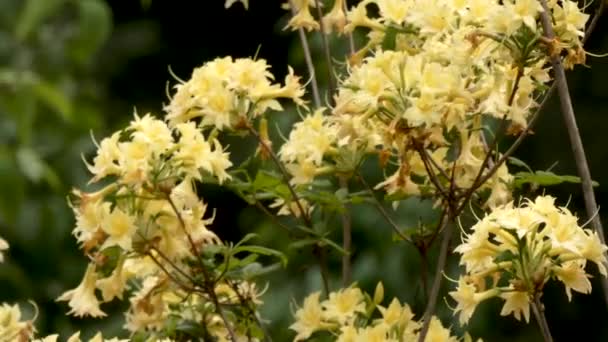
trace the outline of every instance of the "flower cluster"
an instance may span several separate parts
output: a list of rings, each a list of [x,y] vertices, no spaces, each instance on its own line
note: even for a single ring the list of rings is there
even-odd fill
[[[359,27],[369,30],[369,42],[350,58],[352,66],[337,92],[331,116],[322,119],[318,111],[305,119],[294,131],[282,152],[296,183],[310,183],[315,175],[326,173],[346,151],[356,151],[359,160],[362,154],[377,151],[383,160],[391,160],[397,167],[393,174],[377,186],[384,187],[389,193],[400,192],[411,195],[419,195],[432,186],[428,174],[430,166],[443,172],[442,182],[453,181],[458,188],[480,187],[491,191],[485,205],[495,207],[510,200],[509,184],[513,178],[503,164],[485,184],[476,184],[477,175],[489,166],[483,161],[490,148],[483,130],[490,117],[511,123],[507,131],[515,134],[523,130],[544,86],[550,79],[546,66],[548,62],[547,50],[556,49],[555,44],[543,40],[539,22],[542,8],[537,0],[495,1],[453,1],[445,0],[421,1],[365,0],[344,14],[344,2],[338,0],[322,20],[332,23],[343,22],[340,15],[346,15],[348,24],[333,26],[348,33]],[[566,49],[568,56],[580,56],[581,34],[588,16],[581,13],[574,1],[551,1],[550,5],[559,41],[559,49]],[[315,1],[293,1],[295,14],[288,26],[295,28],[318,29],[319,25],[309,11]],[[301,137],[315,128],[319,144],[311,144]],[[303,147],[306,143],[306,156],[295,157],[293,146]],[[368,6],[378,6],[377,17],[368,17]],[[328,164],[320,165],[324,158],[332,161]],[[444,175],[453,175],[452,180]],[[576,63],[585,62],[579,58]]]
[[[315,332],[328,332],[335,336],[335,340],[344,342],[351,341],[417,341],[422,324],[414,319],[414,314],[407,304],[402,304],[395,297],[387,307],[380,305],[383,300],[384,294],[382,283],[378,283],[373,299],[356,287],[351,287],[330,293],[328,299],[320,300],[320,292],[313,293],[306,297],[302,306],[295,313],[296,322],[289,327],[297,333],[294,341],[308,340]],[[426,339],[428,341],[434,341],[457,342],[456,338],[450,335],[450,331],[442,326],[441,322],[433,316]]]
[[[125,327],[130,332],[164,339],[167,326],[193,321],[205,324],[207,333],[221,341],[228,340],[230,332],[239,336],[247,333],[239,322],[239,315],[230,315],[231,323],[221,318],[219,306],[245,306],[256,315],[255,306],[261,303],[255,284],[239,279],[224,279],[214,264],[218,258],[215,254],[229,250],[208,227],[213,221],[213,217],[207,217],[207,206],[196,193],[196,182],[202,180],[203,174],[215,177],[220,184],[230,178],[226,170],[232,165],[226,152],[216,139],[207,139],[193,121],[177,123],[172,127],[148,114],[142,117],[136,116],[127,128],[101,141],[92,164],[86,164],[93,174],[92,183],[111,177],[112,182],[94,193],[74,190],[71,202],[76,218],[76,226],[73,233],[84,252],[91,260],[80,284],[59,297],[58,301],[67,301],[74,316],[105,317],[100,305],[118,298],[122,300],[126,292],[130,295]]]
[[[90,171],[94,176],[91,182],[96,182],[108,176],[116,176],[118,183],[137,187],[141,187],[166,178],[170,175],[186,176],[197,180],[201,180],[201,170],[217,178],[220,183],[229,178],[226,171],[232,164],[220,143],[215,139],[208,141],[193,122],[182,123],[177,125],[171,130],[164,121],[156,119],[149,114],[141,118],[135,113],[135,118],[125,130],[116,132],[110,137],[104,138],[98,146],[97,154],[92,163],[87,165]]]
[[[278,110],[283,109],[278,98],[289,98],[300,106],[304,106],[303,96],[305,91],[290,67],[283,86],[272,82],[274,77],[268,70],[269,66],[264,59],[253,60],[248,58],[243,58],[234,60],[230,57],[215,59],[194,70],[190,79],[175,86],[176,91],[169,104],[165,108],[167,120],[171,127],[200,117],[200,127],[213,127],[219,130],[234,129],[247,122],[252,117],[259,116],[269,109]]]
[[[20,307],[17,305],[11,305],[4,303],[0,307],[0,341],[29,342],[57,342],[58,336],[57,334],[48,335],[48,336],[40,338],[35,338],[36,332],[34,325],[35,317],[28,320],[22,318],[22,313]],[[129,340],[123,339],[112,338],[110,339],[104,339],[101,333],[97,333],[94,337],[88,340],[88,342],[125,342]],[[76,332],[66,340],[69,342],[83,342],[80,338],[80,332]]]
[[[512,203],[496,208],[472,227],[472,233],[466,236],[464,242],[454,250],[461,255],[461,264],[465,266],[466,274],[459,279],[457,289],[449,294],[459,303],[454,311],[460,312],[460,323],[468,322],[476,307],[481,301],[494,297],[501,297],[505,302],[500,315],[514,314],[515,318],[529,320],[531,302],[542,294],[543,287],[551,278],[563,282],[569,301],[572,290],[582,293],[590,293],[592,287],[585,269],[588,260],[595,263],[602,275],[607,276],[605,252],[608,248],[601,243],[597,234],[578,225],[577,218],[564,207],[557,207],[551,196],[539,196],[534,201],[528,200],[521,206],[515,208]]]

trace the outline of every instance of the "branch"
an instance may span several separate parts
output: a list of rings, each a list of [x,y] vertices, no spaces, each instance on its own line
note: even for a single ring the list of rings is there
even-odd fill
[[[550,56],[555,75],[555,79],[560,99],[561,110],[563,115],[563,119],[567,128],[569,137],[577,168],[578,173],[582,181],[582,187],[587,215],[591,219],[593,228],[597,233],[602,244],[605,244],[604,232],[600,218],[596,213],[598,209],[592,183],[592,180],[579,130],[577,125],[566,77],[564,69],[559,55],[554,54]],[[556,38],[553,29],[546,0],[540,0],[544,10],[541,14],[541,19],[545,37],[552,42]],[[606,303],[608,306],[608,279],[604,277],[601,278]]]
[[[186,235],[189,242],[200,264],[202,274],[203,274],[205,281],[204,287],[207,293],[210,297],[215,307],[216,312],[219,314],[223,321],[232,341],[235,342],[237,341],[235,332],[225,315],[221,307],[215,291],[215,281],[212,280],[202,260],[198,249],[191,236],[187,231],[185,223],[181,214],[169,194],[166,195],[167,199],[176,215],[180,224],[180,226]]]
[[[346,252],[342,258],[342,277],[343,287],[345,288],[349,286],[352,280],[351,256],[352,248],[352,222],[348,206],[345,206],[344,211],[342,214],[343,242],[343,248]],[[344,176],[339,176],[340,187],[348,193],[348,179]]]
[[[357,175],[361,182],[367,189],[369,191],[372,198],[375,206],[384,218],[389,224],[395,233],[403,240],[411,243],[413,241],[409,237],[403,234],[400,230],[398,226],[392,219],[385,210],[379,200],[375,197],[373,188],[367,183],[361,174],[357,170]]]
[[[319,0],[314,0],[316,5],[317,12],[319,19],[320,31],[324,52],[325,57],[327,66],[328,78],[328,93],[332,95],[334,94],[335,88],[334,77],[331,56],[331,52],[326,32],[323,21],[323,15],[320,2]],[[331,95],[328,100],[331,102],[333,97]]]
[[[544,312],[543,304],[540,301],[540,296],[536,294],[534,300],[531,304],[534,314],[542,334],[545,342],[553,342],[553,340]]]
[[[311,53],[306,36],[304,29],[300,27],[298,30],[300,41],[303,51],[307,68],[309,73],[314,103],[316,108],[321,107],[321,103],[316,75],[314,65],[312,61]],[[297,15],[297,11],[294,5],[294,1],[292,0],[290,2],[290,6],[293,16]]]
[[[440,288],[447,259],[448,251],[453,229],[452,225],[447,224],[449,223],[449,212],[447,217],[438,228],[439,231],[444,230],[444,235],[440,249],[440,254],[436,269],[435,276],[430,294],[422,321],[423,321],[423,326],[420,332],[419,338],[419,342],[424,342],[430,326],[431,318],[435,310]]]
[[[275,153],[261,137],[255,129],[248,124],[246,126],[250,133],[257,139],[259,143],[262,147],[268,154],[279,169],[283,177],[284,182],[288,188],[299,210],[304,221],[307,226],[312,227],[312,224],[308,215],[301,203],[300,199],[292,185],[289,181],[289,176],[288,172]]]

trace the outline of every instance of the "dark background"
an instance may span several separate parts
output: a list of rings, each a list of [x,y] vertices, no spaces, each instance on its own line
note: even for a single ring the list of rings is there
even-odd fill
[[[88,337],[97,329],[120,335],[122,303],[103,304],[103,310],[118,313],[106,320],[66,318],[67,304],[54,302],[55,297],[79,284],[86,263],[70,234],[74,221],[64,198],[72,187],[84,188],[89,179],[80,154],[90,159],[94,151],[89,131],[99,140],[130,121],[134,106],[141,113],[152,112],[161,117],[168,82],[174,84],[167,68],[185,80],[194,68],[218,56],[248,57],[256,54],[268,61],[278,81],[286,74],[288,62],[301,75],[307,75],[296,34],[282,30],[287,21],[286,12],[274,1],[252,0],[248,12],[239,3],[226,11],[222,0],[175,1],[75,0],[0,0],[0,233],[11,245],[4,264],[0,266],[0,302],[19,302],[25,311],[33,311],[27,300],[35,300],[40,310],[37,325],[41,333],[61,332],[64,337],[79,328]],[[271,275],[260,284],[269,283],[263,315],[270,321],[275,341],[289,340],[294,335],[286,330],[292,320],[290,302],[301,302],[304,295],[321,288],[314,258],[308,252],[288,249],[289,237],[231,193],[210,187],[201,194],[218,212],[213,228],[225,240],[236,241],[246,233],[254,231],[262,234],[257,243],[285,251],[291,257],[288,268]],[[354,210],[354,277],[363,288],[372,291],[378,279],[384,282],[387,299],[396,296],[408,302],[419,315],[423,309],[419,286],[420,258],[413,247],[392,241],[390,231],[372,208],[361,205]],[[605,58],[588,57],[589,68],[580,67],[568,73],[574,106],[593,177],[601,184],[596,190],[598,204],[603,207],[608,189],[608,153],[605,147],[607,139],[608,66]],[[574,294],[572,303],[568,302],[561,285],[550,285],[544,297],[548,320],[556,341],[568,341],[586,335],[591,342],[608,339],[607,312],[598,279],[592,279],[594,292],[590,295]],[[533,135],[522,145],[516,155],[537,170],[552,168],[557,174],[577,174],[556,96],[543,112]],[[510,317],[499,317],[501,301],[496,300],[480,305],[467,329],[475,336],[487,341],[541,341],[534,320],[527,325]],[[558,197],[558,201],[585,217],[579,184],[569,184],[537,190]],[[425,209],[419,202],[408,200],[396,213],[400,224],[415,224]],[[608,50],[604,17],[585,49],[600,54]],[[444,323],[461,332],[444,301],[439,301],[439,313]],[[339,288],[339,255],[331,253],[332,288]],[[319,36],[313,35],[311,43],[315,61],[322,61]],[[243,142],[232,141],[231,153],[238,155],[250,151]],[[293,116],[274,113],[273,117],[287,126]],[[455,277],[458,271],[453,261],[446,273]],[[323,85],[325,66],[318,62],[317,67]],[[343,39],[334,37],[333,46],[343,46]]]

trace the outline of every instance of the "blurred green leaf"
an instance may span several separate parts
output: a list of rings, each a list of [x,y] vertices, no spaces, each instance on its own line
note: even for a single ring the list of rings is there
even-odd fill
[[[86,63],[93,54],[97,51],[110,35],[112,23],[111,10],[105,2],[100,0],[78,0],[79,21],[79,25],[76,36],[74,36],[70,43],[70,50],[72,58],[78,63],[82,64]]]
[[[66,0],[26,0],[22,10],[19,16],[18,23],[15,29],[15,34],[18,40],[24,40],[48,17],[54,14]]]
[[[33,90],[37,97],[44,103],[61,115],[62,118],[67,121],[71,121],[72,117],[72,104],[67,96],[60,90],[52,84],[43,80],[40,80],[33,85]]]
[[[30,148],[26,147],[22,147],[17,150],[16,155],[16,159],[21,170],[26,177],[31,181],[35,183],[39,182],[43,177],[45,173],[46,168],[46,164],[35,151]]]

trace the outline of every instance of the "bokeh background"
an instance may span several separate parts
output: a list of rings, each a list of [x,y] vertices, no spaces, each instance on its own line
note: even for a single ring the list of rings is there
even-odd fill
[[[76,319],[65,316],[67,305],[53,301],[59,294],[78,285],[86,263],[70,234],[75,220],[65,199],[72,187],[85,187],[89,177],[80,158],[91,158],[95,148],[90,137],[91,132],[99,140],[130,121],[134,108],[140,113],[152,112],[161,117],[168,82],[173,85],[168,67],[181,78],[188,78],[193,68],[218,56],[248,57],[257,54],[268,61],[277,79],[282,79],[290,63],[301,76],[307,74],[296,34],[283,30],[288,16],[277,1],[251,0],[248,12],[239,3],[225,11],[223,0],[167,1],[163,0],[0,0],[0,233],[12,246],[0,268],[0,302],[18,302],[30,316],[34,310],[27,300],[36,301],[39,311],[37,326],[40,333],[60,332],[64,337],[79,329],[88,337],[98,328],[112,335],[122,336],[122,303],[104,304],[103,309],[117,314],[106,320]],[[290,237],[233,194],[214,187],[204,187],[202,195],[218,212],[213,228],[224,240],[235,241],[248,232],[259,232],[258,242],[283,251],[290,256],[289,266],[266,277],[260,282],[269,284],[265,295],[264,318],[268,319],[275,341],[286,341],[294,336],[287,328],[291,322],[292,304],[321,286],[315,260],[309,252],[289,248]],[[395,296],[406,301],[420,314],[423,310],[419,276],[421,260],[414,247],[392,241],[391,231],[372,208],[360,205],[353,209],[354,232],[354,277],[363,288],[372,291],[378,279],[383,281],[388,298]],[[601,184],[596,189],[599,206],[605,205],[608,188],[608,59],[588,57],[589,68],[581,67],[568,73],[575,110],[594,179]],[[575,294],[570,304],[560,286],[549,286],[545,295],[546,313],[556,341],[568,341],[585,336],[588,341],[608,341],[608,313],[597,279],[592,279],[594,291],[591,295]],[[534,133],[515,154],[535,169],[551,169],[558,174],[577,174],[556,97],[541,115]],[[482,337],[487,341],[541,341],[534,321],[527,325],[510,317],[500,317],[500,301],[491,301],[480,306],[467,329],[475,337]],[[556,196],[584,218],[580,185],[570,184],[535,190]],[[429,213],[426,204],[407,200],[394,214],[400,224],[412,226]],[[600,53],[608,52],[607,15],[600,24],[586,48],[589,52]],[[322,85],[326,83],[319,35],[309,35]],[[450,314],[450,301],[439,301],[439,316],[457,331],[462,331]],[[333,289],[340,287],[339,254],[329,254]],[[230,148],[235,157],[252,151],[246,141],[231,139]],[[287,133],[294,114],[274,113],[273,117]],[[342,38],[333,36],[334,56],[343,54],[345,44]],[[459,272],[453,260],[446,273],[454,277]],[[379,174],[366,172],[372,182],[379,180]],[[435,255],[432,251],[430,261],[434,268]]]

